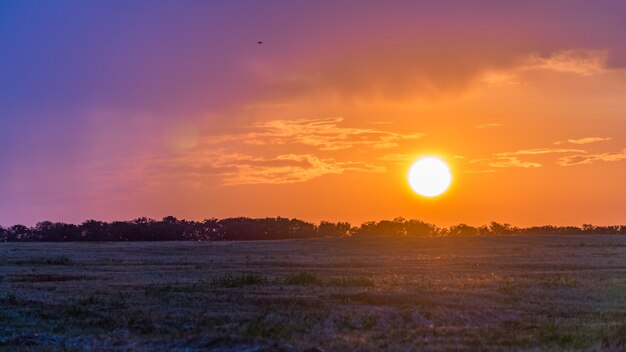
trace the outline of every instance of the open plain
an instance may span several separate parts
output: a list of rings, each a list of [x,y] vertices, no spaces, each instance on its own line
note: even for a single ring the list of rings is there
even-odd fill
[[[106,350],[185,351],[260,351],[473,350],[626,350],[626,236],[571,236],[550,236],[399,238],[384,237],[234,242],[19,243],[0,243],[0,351]]]

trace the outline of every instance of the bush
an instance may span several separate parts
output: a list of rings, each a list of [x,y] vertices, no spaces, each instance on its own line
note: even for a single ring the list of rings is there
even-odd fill
[[[286,280],[286,284],[291,285],[321,285],[322,281],[318,277],[313,274],[306,272],[300,272],[300,273],[288,276]]]
[[[236,287],[240,287],[248,285],[257,285],[264,284],[267,282],[266,278],[257,274],[245,274],[239,275],[227,274],[213,280],[213,284],[217,286],[233,288]]]

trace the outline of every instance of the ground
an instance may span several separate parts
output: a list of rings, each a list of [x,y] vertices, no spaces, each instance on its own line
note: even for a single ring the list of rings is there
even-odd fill
[[[547,349],[552,350],[626,350],[626,236],[554,236],[326,239],[236,242],[55,243],[0,243],[0,351],[111,350],[166,351],[260,351],[473,350]]]

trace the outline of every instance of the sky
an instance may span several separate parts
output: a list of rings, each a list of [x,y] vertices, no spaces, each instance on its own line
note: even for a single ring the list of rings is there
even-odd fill
[[[282,216],[317,222],[321,220],[359,222],[400,217],[420,219],[443,226],[461,223],[479,225],[494,221],[523,225],[626,224],[626,19],[626,2],[620,1],[355,1],[65,1],[4,0],[0,2],[0,225],[31,224],[45,220],[79,223],[85,220],[127,220],[144,216],[158,218],[169,215],[187,219]],[[437,155],[450,165],[453,176],[452,187],[442,196],[430,199],[418,196],[408,187],[407,172],[412,162],[423,155]]]

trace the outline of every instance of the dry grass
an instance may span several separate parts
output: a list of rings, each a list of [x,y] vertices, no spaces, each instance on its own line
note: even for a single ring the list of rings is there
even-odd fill
[[[187,351],[210,350],[305,350],[310,347],[326,350],[475,350],[479,349],[580,350],[626,350],[626,237],[604,236],[529,236],[492,238],[356,239],[334,239],[223,243],[18,243],[0,244],[0,351],[38,350]]]

